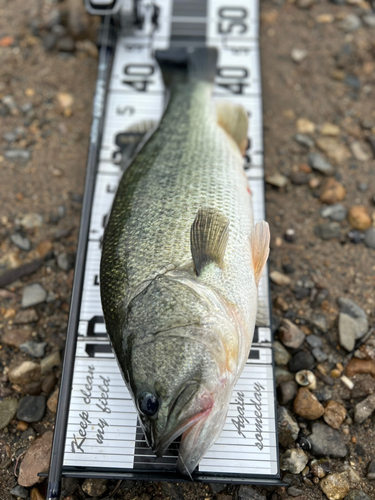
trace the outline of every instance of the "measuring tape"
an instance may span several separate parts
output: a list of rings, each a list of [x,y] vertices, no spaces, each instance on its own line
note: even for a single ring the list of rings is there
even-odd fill
[[[134,126],[145,121],[160,121],[164,106],[164,88],[159,68],[153,56],[155,50],[181,46],[216,46],[219,52],[217,75],[213,95],[214,99],[228,99],[243,106],[249,114],[249,146],[245,156],[244,166],[253,198],[254,222],[265,219],[261,89],[258,35],[258,4],[256,0],[156,0],[152,2],[114,2],[110,0],[86,0],[86,8],[93,13],[118,14],[122,27],[116,42],[114,59],[108,88],[97,87],[97,93],[106,93],[105,121],[98,158],[85,261],[83,284],[77,327],[78,336],[63,461],[63,474],[87,477],[90,473],[100,477],[120,477],[169,479],[174,477],[179,444],[173,443],[164,457],[157,458],[146,444],[131,397],[124,383],[107,338],[99,294],[99,271],[103,233],[122,172],[121,168]],[[258,316],[262,325],[257,327],[248,361],[233,393],[225,426],[219,439],[206,453],[193,475],[195,480],[243,482],[273,484],[279,481],[279,467],[273,357],[271,345],[268,274],[266,268],[259,285],[260,309]],[[103,113],[100,96],[94,115]],[[97,134],[94,128],[91,139],[95,142]]]

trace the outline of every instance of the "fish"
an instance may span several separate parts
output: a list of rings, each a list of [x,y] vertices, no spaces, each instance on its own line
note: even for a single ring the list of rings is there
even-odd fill
[[[247,145],[248,116],[243,107],[224,100],[213,104],[212,93],[218,53],[215,48],[171,49],[155,53],[168,94],[167,104],[159,125],[146,136],[125,170],[118,187],[103,238],[100,277],[101,300],[106,328],[123,378],[134,402],[147,443],[157,456],[163,456],[171,443],[181,436],[176,470],[190,477],[200,460],[219,437],[225,423],[232,392],[248,358],[255,326],[259,281],[268,256],[270,236],[266,221],[253,222],[252,197],[243,167],[243,155]]]

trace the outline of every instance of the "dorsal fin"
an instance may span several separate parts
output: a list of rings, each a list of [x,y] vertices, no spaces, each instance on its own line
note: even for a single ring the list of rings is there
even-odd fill
[[[238,146],[243,155],[246,151],[248,139],[247,137],[248,125],[248,119],[246,110],[240,105],[232,103],[233,102],[223,100],[215,103],[216,108],[218,124],[226,131],[228,135],[232,137]]]
[[[220,267],[222,265],[229,235],[229,219],[217,209],[209,208],[201,208],[198,212],[196,217],[191,227],[191,251],[197,275],[199,276],[203,268],[209,263],[214,262]]]
[[[255,226],[252,231],[250,236],[250,240],[252,255],[255,278],[256,283],[258,287],[258,285],[265,265],[269,254],[270,236],[269,228],[268,223],[264,221],[259,221]]]

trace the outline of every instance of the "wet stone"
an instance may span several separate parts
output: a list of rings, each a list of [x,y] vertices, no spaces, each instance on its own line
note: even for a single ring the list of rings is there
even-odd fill
[[[365,244],[368,248],[375,249],[375,228],[373,227],[372,227],[365,232],[364,242]]]
[[[347,214],[347,209],[340,203],[335,203],[335,204],[323,207],[320,211],[321,216],[324,218],[328,218],[332,220],[333,221],[338,221],[336,222],[342,221],[346,218]]]
[[[18,419],[29,423],[40,422],[44,416],[46,408],[46,398],[42,395],[37,396],[26,396],[20,401],[19,406],[17,412],[17,417]]]
[[[17,246],[20,249],[24,251],[28,251],[31,249],[31,245],[30,241],[26,237],[19,233],[13,233],[10,238],[13,244]]]
[[[340,229],[340,225],[336,222],[328,222],[330,223],[325,223],[315,226],[314,230],[314,234],[323,240],[327,240],[331,239],[340,238],[341,233]]]
[[[323,415],[324,411],[324,407],[320,404],[316,397],[307,389],[308,388],[303,387],[298,390],[297,396],[294,401],[293,408],[294,412],[298,415],[309,420],[315,420],[319,418]]]
[[[280,366],[287,365],[290,359],[291,359],[291,355],[289,353],[285,348],[279,341],[275,341],[273,345],[274,349],[274,353],[275,363]]]
[[[287,404],[288,403],[294,399],[296,395],[298,390],[298,386],[294,380],[289,380],[279,384],[278,389],[277,387],[278,400],[281,405]]]
[[[314,358],[310,352],[306,351],[300,351],[295,353],[291,359],[289,363],[289,368],[291,372],[297,372],[301,370],[310,370],[315,366],[315,362]]]
[[[10,494],[15,497],[19,498],[26,499],[28,498],[29,494],[28,490],[19,484],[10,490]]]
[[[334,458],[342,458],[346,456],[348,451],[345,443],[342,434],[338,431],[325,424],[316,422],[312,425],[312,434],[307,438],[311,445],[313,453],[318,456],[330,456]]]
[[[18,400],[14,398],[9,398],[11,399],[7,399],[0,401],[0,430],[4,429],[13,419],[16,414],[18,404]]]
[[[47,344],[47,342],[43,342],[39,343],[34,341],[29,341],[20,345],[20,350],[31,356],[36,358],[40,358],[44,356],[45,351]]]
[[[24,287],[22,297],[22,302],[21,304],[23,308],[31,307],[44,302],[47,297],[47,293],[45,289],[39,283],[35,283]]]
[[[372,394],[369,396],[364,400],[356,405],[354,409],[354,419],[356,423],[361,423],[365,421],[373,412],[375,409],[375,394]]]
[[[303,450],[299,448],[288,450],[281,456],[280,465],[281,470],[286,470],[294,474],[299,474],[304,468],[309,460],[307,456]]]
[[[308,158],[308,162],[311,168],[312,168],[325,175],[333,175],[334,173],[334,169],[332,165],[321,155],[318,153],[309,153]]]
[[[298,436],[300,430],[297,422],[290,411],[286,408],[281,405],[278,409],[278,428],[279,442],[283,447],[287,447],[292,444],[297,440]]]
[[[40,437],[35,440],[27,451],[21,463],[19,473],[18,481],[22,486],[27,487],[33,486],[35,484],[44,481],[42,477],[38,476],[39,473],[48,471],[52,444],[53,431],[47,431]]]

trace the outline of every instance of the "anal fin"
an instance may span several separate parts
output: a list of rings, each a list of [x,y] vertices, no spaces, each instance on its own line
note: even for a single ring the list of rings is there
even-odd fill
[[[238,146],[243,155],[246,150],[248,140],[247,136],[248,128],[248,119],[246,111],[241,105],[235,104],[229,101],[224,100],[216,102],[216,108],[218,124],[226,131],[229,136],[231,136]]]
[[[270,236],[269,228],[268,223],[264,221],[260,221],[254,227],[250,236],[250,240],[252,255],[255,278],[255,280],[258,287],[261,276],[269,254]]]
[[[223,261],[229,234],[229,219],[217,209],[207,208],[201,208],[198,212],[196,217],[191,227],[191,251],[197,275],[199,276],[203,268],[210,263],[215,262],[221,268]]]

